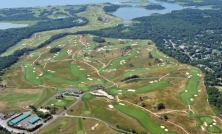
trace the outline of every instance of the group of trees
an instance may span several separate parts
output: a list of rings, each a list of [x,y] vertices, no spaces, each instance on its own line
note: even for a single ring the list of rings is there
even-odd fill
[[[153,4],[149,4],[151,5],[147,5],[146,4],[145,9],[150,10],[161,10],[166,8],[161,5]]]
[[[65,12],[66,11],[70,14],[74,16],[76,16],[76,14],[80,12],[83,12],[87,9],[87,5],[84,5],[77,9],[73,9],[75,8],[71,5],[72,6],[66,6]]]
[[[104,6],[103,10],[107,13],[112,12],[114,12],[118,10],[121,6],[120,5],[110,4],[111,5]]]
[[[5,128],[3,128],[0,124],[0,133],[3,134],[12,134]]]
[[[93,37],[93,41],[99,43],[103,43],[107,41],[103,38],[99,37]]]
[[[215,106],[219,111],[222,111],[222,93],[215,87],[206,86],[208,87],[205,89],[207,89],[208,97],[208,101],[209,101],[211,105]]]
[[[62,48],[56,47],[55,48],[51,48],[49,52],[52,53],[56,53],[62,50],[60,49]]]

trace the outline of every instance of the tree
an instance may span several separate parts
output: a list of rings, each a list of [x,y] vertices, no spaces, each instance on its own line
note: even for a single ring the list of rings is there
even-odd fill
[[[163,103],[159,103],[157,106],[157,108],[158,110],[165,109],[165,107]]]
[[[51,48],[49,52],[52,53],[56,53],[62,50],[60,49],[62,48],[56,47],[55,48]]]
[[[151,53],[149,53],[149,58],[151,58],[152,60],[153,57]]]

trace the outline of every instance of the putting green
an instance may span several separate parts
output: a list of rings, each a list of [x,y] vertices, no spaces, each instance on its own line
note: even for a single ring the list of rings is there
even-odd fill
[[[175,132],[167,132],[163,129],[161,128],[159,124],[151,120],[149,115],[145,112],[141,110],[138,108],[136,108],[131,106],[123,105],[125,106],[118,104],[120,103],[114,102],[113,105],[115,108],[127,115],[130,116],[135,119],[146,129],[151,133],[154,134],[175,134]]]
[[[192,105],[193,103],[194,102],[189,99],[192,99],[196,96],[193,96],[198,94],[198,90],[197,90],[199,83],[200,78],[197,74],[200,72],[197,70],[191,70],[190,69],[189,74],[192,75],[190,79],[188,80],[186,84],[186,88],[187,92],[184,92],[180,93],[180,98],[182,102],[188,105]]]
[[[122,90],[117,88],[112,88],[107,90],[108,93],[112,95],[123,94],[123,95],[136,94],[144,93],[154,91],[167,86],[171,83],[170,82],[165,80],[163,80],[161,81],[149,84],[139,88],[135,89],[135,92],[129,91],[125,89]]]
[[[34,66],[35,65],[30,64],[26,64],[24,65],[25,69],[25,78],[26,80],[34,85],[39,85],[43,84],[42,80],[41,79],[35,71]]]
[[[156,48],[153,48],[151,52],[151,53],[154,58],[161,59],[165,61],[168,61],[173,62],[173,59],[168,57],[164,56],[158,54]]]
[[[66,104],[65,102],[61,100],[62,101],[58,101],[54,104],[57,106],[61,106],[60,107],[67,105]]]

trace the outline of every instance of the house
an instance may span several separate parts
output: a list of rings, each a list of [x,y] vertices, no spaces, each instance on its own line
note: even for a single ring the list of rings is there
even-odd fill
[[[57,93],[56,99],[63,99],[63,97],[64,97],[62,93]]]
[[[66,88],[66,92],[70,94],[82,94],[84,92],[82,91],[77,89],[71,88]]]

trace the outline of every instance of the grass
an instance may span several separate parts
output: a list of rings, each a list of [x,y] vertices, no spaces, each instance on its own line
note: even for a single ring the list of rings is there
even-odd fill
[[[134,50],[130,53],[131,54],[124,57],[114,60],[110,63],[113,65],[109,65],[106,69],[105,67],[104,71],[112,69],[118,69],[121,65],[120,66],[120,61],[125,60],[127,60],[134,57],[138,55],[137,51],[135,50]]]
[[[199,127],[204,124],[205,121],[207,124],[207,129],[209,132],[216,133],[221,133],[222,131],[221,129],[214,125],[213,126],[213,121],[212,117],[206,116],[196,116],[195,118],[197,122],[196,125],[197,128],[201,128]]]
[[[67,107],[71,105],[72,103],[76,101],[77,100],[73,97],[67,96],[62,99],[63,100],[52,99],[47,102],[46,105],[52,105],[53,104],[54,105],[62,108],[63,107]]]
[[[168,65],[160,66],[156,66],[149,69],[137,69],[133,71],[128,71],[122,75],[125,77],[129,77],[128,76],[140,74],[145,73],[151,72],[155,70],[160,69],[171,66],[174,66],[171,64],[166,64]]]
[[[165,61],[168,61],[173,62],[173,59],[165,56],[165,57],[157,53],[157,49],[155,48],[153,48],[151,52],[151,53],[154,58],[161,59]]]
[[[36,101],[34,105],[37,107],[39,107],[43,105],[44,103],[48,101],[48,99],[50,99],[55,93],[55,92],[51,90],[46,88],[47,89],[42,89],[41,97]]]
[[[139,88],[135,89],[136,90],[135,92],[127,91],[126,89],[121,90],[121,89],[115,88],[107,89],[107,92],[111,94],[112,95],[117,95],[118,93],[122,93],[124,95],[134,94],[138,94],[150,92],[154,91],[167,86],[170,84],[169,81],[162,80],[162,81],[157,82],[149,84]],[[120,89],[121,91],[119,91]]]
[[[197,70],[193,70],[195,69],[191,70],[188,72],[192,75],[190,79],[187,81],[186,86],[187,92],[184,92],[180,93],[180,98],[182,102],[188,105],[192,105],[194,102],[189,99],[193,98],[195,97],[193,96],[198,94],[197,88],[199,84],[200,77],[197,74],[200,72]]]
[[[114,107],[125,114],[135,119],[145,128],[151,133],[154,134],[176,134],[173,132],[167,132],[162,129],[159,124],[151,120],[149,115],[145,112],[141,110],[138,108],[137,108],[130,106],[123,105],[125,106],[123,106],[118,103],[114,102],[116,103],[113,103]]]
[[[14,93],[12,94],[4,94],[0,95],[0,101],[2,101],[6,102],[8,106],[20,106],[17,104],[24,102],[29,102],[29,104],[27,103],[28,106],[31,102],[32,103],[37,100],[39,95],[38,93],[34,94],[22,93]],[[20,105],[23,106],[24,108],[24,105]]]
[[[78,80],[82,82],[84,81],[84,82],[89,80],[86,78],[88,78],[86,73],[85,72],[85,71],[79,69],[81,68],[77,66],[79,65],[73,64],[72,63],[69,67],[70,70],[73,75],[77,78],[78,78]]]
[[[37,79],[38,75],[35,71],[34,69],[34,65],[30,64],[26,64],[24,65],[25,67],[25,78],[26,80],[34,85],[39,86],[37,85],[42,85],[43,83],[41,79],[42,78],[38,78]]]

